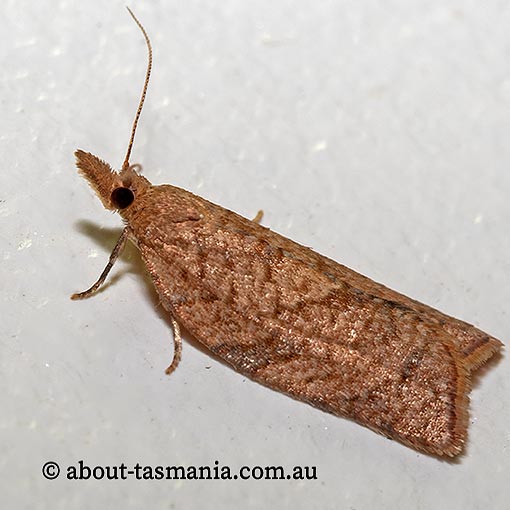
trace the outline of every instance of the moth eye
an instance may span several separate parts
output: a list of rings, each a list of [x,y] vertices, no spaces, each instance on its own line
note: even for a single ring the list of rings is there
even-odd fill
[[[133,202],[135,198],[134,194],[131,189],[124,187],[119,187],[114,189],[111,195],[111,200],[114,206],[118,209],[124,209],[128,207]]]

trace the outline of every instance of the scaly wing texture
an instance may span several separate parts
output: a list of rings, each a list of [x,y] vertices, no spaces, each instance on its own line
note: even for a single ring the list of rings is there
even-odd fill
[[[128,220],[163,304],[196,338],[242,373],[270,387],[330,412],[351,418],[377,431],[422,451],[439,455],[454,455],[460,452],[466,436],[469,370],[495,352],[501,343],[477,329],[388,289],[320,255],[233,213],[182,190],[167,185],[152,188],[151,196]]]

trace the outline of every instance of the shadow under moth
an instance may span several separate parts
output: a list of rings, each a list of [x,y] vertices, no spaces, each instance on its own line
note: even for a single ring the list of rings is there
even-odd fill
[[[468,396],[471,372],[500,350],[501,342],[469,324],[446,315],[369,279],[260,225],[260,214],[252,221],[184,190],[170,185],[152,185],[129,160],[152,68],[152,49],[145,29],[128,8],[144,36],[148,50],[148,67],[124,162],[119,173],[95,155],[79,150],[75,153],[79,170],[96,192],[106,209],[118,211],[126,225],[105,269],[96,283],[87,291],[71,296],[77,300],[93,294],[104,281],[128,239],[135,243],[151,276],[162,304],[171,316],[174,332],[174,357],[167,373],[174,370],[180,358],[182,341],[179,326],[183,326],[199,341],[241,373],[269,387],[335,415],[346,417],[417,450],[439,456],[455,456],[462,451],[467,432],[468,418]]]

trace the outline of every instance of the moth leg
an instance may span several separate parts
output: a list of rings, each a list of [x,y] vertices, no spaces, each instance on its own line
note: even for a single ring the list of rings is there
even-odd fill
[[[166,374],[169,375],[176,369],[180,361],[182,353],[182,338],[179,325],[173,316],[171,316],[172,326],[173,326],[174,344],[174,351],[173,358],[171,363],[165,371]]]
[[[75,300],[82,299],[86,298],[95,293],[98,288],[104,283],[108,274],[125,246],[130,231],[128,226],[123,231],[110,255],[109,260],[105,268],[98,279],[90,288],[85,291],[78,293],[72,294],[71,299]]]
[[[259,224],[263,217],[263,210],[259,210],[256,215],[252,221]]]

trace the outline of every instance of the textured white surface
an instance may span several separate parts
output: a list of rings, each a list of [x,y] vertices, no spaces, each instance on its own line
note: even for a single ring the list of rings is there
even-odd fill
[[[185,341],[182,365],[169,379],[163,372],[171,357],[171,329],[133,248],[118,262],[104,291],[84,302],[71,302],[68,295],[89,286],[101,272],[121,226],[120,218],[107,213],[74,168],[74,148],[88,149],[118,167],[122,161],[145,67],[145,43],[120,1],[98,2],[4,0],[2,4],[1,67],[0,279],[2,288],[0,308],[0,490],[3,508],[31,509],[126,508],[337,508],[368,509],[447,508],[451,509],[508,508],[510,460],[508,349],[472,386],[468,451],[455,463],[442,462],[413,451],[343,419],[336,418],[250,382],[202,351],[194,341]],[[398,290],[481,327],[509,344],[510,171],[510,10],[507,2],[490,0],[294,1],[141,1],[131,5],[150,33],[155,50],[154,76],[131,160],[141,162],[150,181],[177,184],[249,217],[264,208],[264,224]],[[318,481],[90,481],[45,480],[40,473],[44,462],[55,459],[64,468],[82,459],[89,464],[223,464],[236,469],[243,465],[317,465]]]

